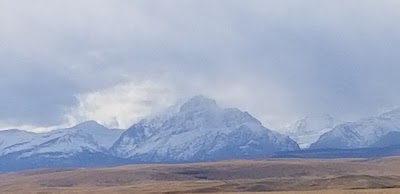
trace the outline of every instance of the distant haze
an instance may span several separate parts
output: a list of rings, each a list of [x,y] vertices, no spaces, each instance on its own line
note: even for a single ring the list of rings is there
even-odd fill
[[[347,121],[378,114],[400,105],[400,0],[379,0],[328,1],[312,0],[295,1],[285,0],[230,0],[174,1],[150,0],[134,1],[116,0],[48,1],[42,0],[34,1],[17,0],[0,2],[0,129],[19,128],[40,131],[63,125],[72,125],[85,120],[96,120],[109,127],[126,128],[138,120],[200,93],[213,99],[223,106],[239,108],[249,112],[272,129],[279,129],[306,115],[328,113],[339,120]]]

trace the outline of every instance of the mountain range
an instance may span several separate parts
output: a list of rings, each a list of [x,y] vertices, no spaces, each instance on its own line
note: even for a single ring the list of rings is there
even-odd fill
[[[0,131],[0,172],[37,168],[114,166],[132,163],[172,163],[213,161],[233,159],[248,159],[278,157],[317,157],[324,158],[347,157],[373,157],[400,154],[400,109],[396,109],[378,116],[354,122],[340,123],[329,114],[308,116],[300,120],[285,130],[281,130],[282,134],[264,127],[262,123],[248,113],[235,108],[221,108],[214,100],[201,96],[195,96],[177,108],[175,106],[157,115],[139,121],[126,130],[109,129],[93,121],[88,121],[69,128],[42,133],[34,133],[16,129]]]
[[[125,131],[121,130],[109,129],[93,121],[89,121],[70,128],[43,133],[33,133],[20,130],[0,131],[0,171],[9,171],[34,168],[65,167],[88,167],[114,165],[118,165],[130,163],[155,163],[166,162],[170,163],[208,161],[228,159],[259,158],[271,157],[275,152],[299,150],[298,144],[287,136],[277,133],[266,128],[256,119],[248,113],[235,108],[220,108],[215,101],[202,96],[195,96],[182,105],[179,110],[173,112],[169,111],[154,117],[142,120]]]

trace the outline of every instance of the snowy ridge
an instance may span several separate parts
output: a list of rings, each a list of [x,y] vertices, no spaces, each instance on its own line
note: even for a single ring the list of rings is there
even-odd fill
[[[18,150],[18,147],[26,147],[30,148],[29,144],[33,141],[40,136],[40,134],[23,131],[21,130],[14,129],[12,130],[0,131],[0,156],[7,154],[14,151],[14,150]]]
[[[105,150],[99,146],[95,140],[92,135],[89,134],[82,131],[75,132],[68,132],[59,137],[55,137],[54,139],[50,138],[48,139],[52,139],[41,144],[36,146],[31,150],[25,152],[18,157],[23,158],[29,157],[40,154],[45,154],[49,153],[53,154],[57,154],[57,157],[71,157],[78,153],[83,152],[90,152],[94,153],[98,152],[102,152]]]
[[[109,149],[115,140],[122,134],[123,130],[114,130],[108,129],[93,121],[88,121],[71,128],[65,129],[61,129],[45,133],[33,133],[17,130],[4,131],[0,132],[1,136],[5,138],[0,141],[0,156],[16,153],[18,153],[18,157],[30,157],[36,154],[45,154],[45,153],[69,156],[85,151],[94,152],[103,152]]]
[[[372,118],[361,120],[357,122],[351,122],[340,124],[330,131],[322,135],[318,141],[311,146],[311,148],[316,149],[335,148],[346,149],[363,148],[367,148],[372,146],[381,138],[390,132],[396,131],[400,131],[400,108],[392,111],[385,113],[380,116]]]

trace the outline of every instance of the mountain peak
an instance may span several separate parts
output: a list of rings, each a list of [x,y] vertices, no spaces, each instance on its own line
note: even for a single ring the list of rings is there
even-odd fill
[[[201,95],[197,95],[188,100],[186,103],[181,106],[180,111],[186,112],[189,111],[194,111],[211,110],[219,108],[215,100],[210,99]]]
[[[95,121],[93,120],[89,120],[91,121],[86,121],[82,123],[75,125],[77,126],[75,126],[71,128],[80,129],[91,129],[102,128],[106,128]]]

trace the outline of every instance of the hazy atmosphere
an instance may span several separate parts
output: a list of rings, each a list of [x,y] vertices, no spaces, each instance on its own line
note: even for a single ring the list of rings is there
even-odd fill
[[[115,1],[95,0],[65,1],[16,1],[0,1],[0,129],[19,128],[35,131],[39,131],[58,126],[69,126],[87,120],[94,120],[111,128],[127,128],[138,120],[197,94],[201,94],[216,99],[223,107],[236,107],[249,112],[270,128],[279,129],[306,115],[328,113],[343,121],[376,115],[400,105],[400,54],[400,1],[394,0],[368,1],[327,1],[251,0],[189,1],[185,0],[165,1],[146,0],[140,1]]]

